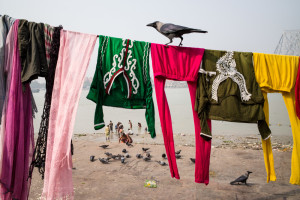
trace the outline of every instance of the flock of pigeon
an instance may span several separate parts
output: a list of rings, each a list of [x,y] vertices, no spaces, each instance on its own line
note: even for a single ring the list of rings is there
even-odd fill
[[[123,149],[122,152],[124,154],[120,154],[114,155],[113,154],[109,152],[105,152],[104,154],[108,157],[104,158],[98,158],[99,161],[104,164],[109,164],[111,159],[115,160],[119,160],[124,164],[126,163],[126,159],[131,157],[126,149]],[[136,158],[138,159],[142,159],[147,162],[150,161],[151,161],[152,155],[147,151],[151,148],[142,148],[143,153],[136,154]],[[164,166],[168,165],[165,161],[161,160],[162,161],[154,161],[156,162],[162,166]],[[176,158],[176,159],[180,159],[182,156],[180,155],[181,151],[181,150],[175,152]],[[90,161],[92,162],[96,161],[95,156],[93,155],[90,156]],[[110,145],[102,145],[98,147],[105,149]],[[163,152],[162,157],[163,159],[167,159],[167,155],[164,153]],[[190,158],[190,160],[194,163],[195,163],[195,159],[194,158]]]

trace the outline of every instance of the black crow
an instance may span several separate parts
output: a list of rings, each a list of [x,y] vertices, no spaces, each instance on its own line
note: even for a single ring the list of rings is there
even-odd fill
[[[253,172],[250,171],[246,171],[248,172],[246,174],[239,177],[235,180],[229,183],[232,185],[234,185],[235,183],[239,183],[237,184],[241,183],[245,183],[246,186],[247,184],[247,179],[249,178],[249,174]]]
[[[101,148],[105,149],[110,145],[102,145],[98,147],[103,147]]]
[[[190,158],[191,162],[195,163],[195,158]]]
[[[183,34],[194,33],[206,33],[208,32],[200,29],[198,29],[190,28],[173,24],[169,23],[164,23],[157,21],[154,22],[146,25],[154,28],[159,32],[170,39],[170,42],[165,45],[167,45],[173,42],[173,38],[176,37],[181,39],[179,46],[182,46],[183,37],[182,36]]]

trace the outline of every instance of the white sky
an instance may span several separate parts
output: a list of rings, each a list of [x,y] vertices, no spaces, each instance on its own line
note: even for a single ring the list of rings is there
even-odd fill
[[[169,40],[152,28],[145,25],[156,20],[180,25],[207,30],[209,34],[190,34],[184,36],[183,46],[187,46],[223,50],[246,51],[269,53],[273,53],[280,38],[284,30],[291,30],[300,29],[300,0],[200,0],[153,0],[149,1],[135,0],[108,0],[104,1],[74,0],[53,0],[49,1],[39,0],[0,0],[0,14],[7,14],[15,18],[24,19],[31,21],[47,23],[53,26],[63,25],[64,29],[68,30],[119,37],[158,43],[165,43]],[[92,56],[87,76],[93,76],[96,63],[97,46]],[[175,46],[179,43],[179,39],[174,39]]]

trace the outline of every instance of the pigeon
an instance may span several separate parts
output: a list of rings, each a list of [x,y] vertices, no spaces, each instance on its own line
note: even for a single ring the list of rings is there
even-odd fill
[[[122,152],[125,153],[128,151],[125,149],[123,149]]]
[[[141,149],[145,152],[151,148],[143,148]]]
[[[163,161],[155,161],[158,163],[162,166],[168,165],[167,164],[167,163]]]
[[[99,158],[99,161],[104,164],[108,164],[109,163],[109,159]]]
[[[116,155],[112,155],[111,158],[115,159],[119,159],[120,158],[120,154]]]
[[[95,156],[91,155],[93,156],[90,156],[90,161],[92,162],[96,161],[94,160]]]
[[[177,151],[176,150],[175,154],[180,154],[181,152],[181,150]]]
[[[121,163],[125,163],[125,157],[121,157]]]
[[[144,157],[140,154],[137,154],[136,157],[138,158],[142,158]]]
[[[125,155],[126,158],[130,158],[130,156],[127,152]]]
[[[181,39],[179,46],[182,46],[183,37],[183,34],[194,33],[206,33],[208,32],[200,29],[196,29],[182,26],[169,23],[164,23],[157,21],[154,22],[146,25],[154,28],[163,35],[169,38],[170,40],[170,42],[165,45],[167,45],[173,42],[173,38],[175,38],[176,37]]]
[[[146,161],[150,161],[152,159],[149,157],[144,157],[143,160]]]
[[[250,173],[253,173],[251,171],[247,171],[247,173],[246,174],[239,177],[235,180],[229,183],[232,185],[234,185],[235,183],[239,183],[237,184],[241,183],[245,183],[246,186],[247,184],[247,180],[249,177]]]
[[[190,158],[191,162],[195,163],[195,158]]]
[[[167,159],[167,157],[165,153],[163,153],[162,156],[162,158]]]
[[[150,153],[146,153],[146,157],[150,157],[149,158],[151,157]]]
[[[181,155],[177,154],[175,154],[176,159],[182,158],[181,157]]]
[[[127,142],[126,145],[129,147],[133,147],[133,145],[132,144]]]
[[[103,147],[101,148],[105,149],[110,145],[102,145],[98,147]]]
[[[113,156],[112,155],[112,153],[106,152],[104,154],[109,157]]]

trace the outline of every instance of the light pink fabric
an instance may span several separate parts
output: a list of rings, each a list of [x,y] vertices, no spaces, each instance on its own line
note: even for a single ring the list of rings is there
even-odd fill
[[[97,36],[93,35],[61,30],[59,55],[55,75],[51,108],[50,112],[46,160],[44,185],[42,198],[47,199],[73,199],[72,165],[72,161],[70,145],[73,132],[76,113],[79,99],[83,84],[83,82],[92,52],[96,42]]]
[[[21,80],[21,63],[19,54],[17,37],[19,20],[16,20],[12,28],[14,36],[14,43],[11,66],[9,67],[11,71],[11,78],[9,90],[5,102],[4,123],[1,128],[6,130],[1,131],[4,135],[1,176],[0,177],[0,199],[4,200],[17,199],[27,199],[28,197],[30,185],[30,179],[28,179],[29,171],[29,164],[31,160],[34,146],[32,110],[31,103],[31,92],[29,84],[22,85]]]
[[[152,43],[151,46],[152,66],[154,74],[154,80],[156,96],[158,108],[164,141],[166,152],[168,159],[171,175],[171,177],[180,178],[176,162],[171,116],[164,88],[166,79],[169,79],[183,81],[187,81],[190,93],[191,101],[193,110],[193,114],[195,130],[196,153],[195,170],[195,182],[209,184],[209,168],[211,145],[211,141],[205,141],[200,135],[201,130],[200,125],[200,121],[197,113],[194,109],[196,93],[198,73],[203,55],[205,49],[181,47],[170,46],[166,47],[165,45],[156,44]],[[211,130],[211,122],[209,119],[208,124]]]

